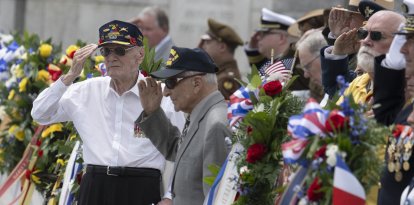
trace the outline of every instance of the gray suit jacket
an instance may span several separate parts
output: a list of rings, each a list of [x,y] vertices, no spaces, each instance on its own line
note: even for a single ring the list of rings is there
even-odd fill
[[[162,59],[164,66],[169,57],[170,51],[172,47],[174,44],[171,37],[168,40],[161,45],[158,46],[160,46],[157,50],[155,54],[154,60],[155,58],[156,62],[157,60]]]
[[[207,184],[203,183],[203,177],[212,176],[207,166],[214,164],[221,166],[227,156],[228,152],[225,141],[225,137],[231,136],[231,132],[227,126],[228,123],[226,118],[227,112],[227,106],[221,93],[215,91],[200,102],[193,110],[190,117],[190,123],[187,134],[184,139],[178,150],[178,141],[180,134],[179,130],[173,126],[164,113],[162,109],[160,109],[144,119],[142,112],[137,122],[146,135],[164,156],[169,160],[175,161],[175,165],[173,175],[173,183],[172,192],[174,196],[173,200],[173,204],[178,205],[202,205],[205,197],[208,193],[210,188]]]

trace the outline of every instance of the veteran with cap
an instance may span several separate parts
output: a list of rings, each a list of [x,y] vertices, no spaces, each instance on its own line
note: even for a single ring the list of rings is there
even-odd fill
[[[80,49],[75,53],[72,66],[68,72],[40,94],[33,103],[32,115],[34,120],[44,125],[57,122],[72,121],[83,142],[83,159],[86,166],[80,187],[78,205],[95,205],[108,204],[113,205],[130,204],[148,205],[160,201],[160,188],[161,172],[165,163],[165,159],[147,137],[141,133],[134,133],[138,129],[134,123],[142,110],[137,84],[139,79],[144,79],[139,73],[138,67],[144,58],[143,37],[140,31],[135,25],[121,21],[115,20],[105,24],[99,28],[99,44],[90,44]],[[107,68],[107,76],[94,78],[80,82],[74,82],[81,73],[85,62],[98,47],[105,58],[104,62]],[[183,125],[183,116],[171,109],[172,105],[171,100],[166,98],[161,101],[166,115],[173,118],[176,123],[180,118]]]
[[[243,42],[237,33],[229,26],[212,19],[208,19],[208,24],[209,30],[205,34],[201,36],[201,40],[199,44],[199,47],[205,50],[210,56],[218,67],[217,77],[218,83],[218,88],[227,101],[230,97],[240,86],[236,79],[240,79],[241,78],[237,63],[234,57],[235,51],[237,47],[243,45]]]
[[[207,167],[214,164],[221,166],[228,153],[225,138],[231,136],[226,116],[227,110],[227,105],[222,95],[217,89],[217,67],[205,51],[199,48],[193,49],[173,47],[165,69],[151,73],[152,78],[148,78],[139,82],[140,101],[144,109],[137,120],[138,125],[142,128],[144,132],[161,153],[169,160],[175,161],[171,190],[173,197],[173,204],[182,205],[201,205],[209,192],[210,186],[203,182],[203,178],[213,176]],[[182,111],[188,114],[187,121],[182,132],[166,118],[164,109],[159,106],[163,95],[171,98],[176,111]],[[165,81],[165,87],[162,92],[160,84],[153,77]]]

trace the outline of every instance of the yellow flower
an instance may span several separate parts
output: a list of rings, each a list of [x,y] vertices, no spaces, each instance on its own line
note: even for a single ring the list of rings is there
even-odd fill
[[[24,71],[25,70],[23,70],[21,65],[19,65],[14,72],[15,72],[15,76],[18,78],[21,78],[25,76]]]
[[[22,141],[23,141],[25,136],[23,130],[17,125],[12,125],[9,129],[8,131],[9,135],[14,135],[17,140]]]
[[[48,71],[44,70],[40,70],[37,75],[36,80],[37,81],[41,81],[47,83],[49,81],[50,77],[50,75]]]
[[[77,136],[75,135],[71,135],[70,137],[70,141],[71,141],[75,140]]]
[[[104,61],[104,57],[101,55],[97,56],[95,56],[95,63],[98,64]]]
[[[75,52],[75,51],[79,49],[79,47],[75,45],[70,45],[66,50],[66,55],[70,58],[72,59]]]
[[[28,82],[29,79],[26,77],[24,78],[23,78],[19,84],[19,92],[25,92],[26,90],[26,89]]]
[[[50,44],[41,44],[39,48],[40,57],[41,56],[45,58],[49,57],[51,55],[53,48]]]
[[[58,124],[54,124],[50,126],[42,132],[42,133],[41,137],[44,138],[50,135],[51,133],[56,132],[61,132],[63,127],[64,126],[60,123],[56,123]]]
[[[35,171],[31,174],[31,177],[34,183],[35,181],[36,184],[40,184],[41,182],[39,177],[34,174],[36,174],[42,171],[38,170],[37,170]]]
[[[11,89],[13,90],[10,90],[8,97],[8,100],[12,100],[14,98],[15,94],[15,90]]]
[[[57,159],[57,162],[55,163],[62,165],[60,166],[64,166],[65,163],[63,159]]]

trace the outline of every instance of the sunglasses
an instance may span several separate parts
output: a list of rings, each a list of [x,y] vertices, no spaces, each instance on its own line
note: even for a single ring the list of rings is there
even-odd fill
[[[206,74],[207,73],[199,73],[201,74],[196,74],[188,76],[187,76],[180,78],[169,78],[164,80],[164,82],[167,88],[170,89],[174,89],[179,83],[180,82],[188,78],[194,77],[197,76],[202,76]]]
[[[102,47],[100,50],[101,55],[105,57],[109,56],[111,52],[112,52],[118,56],[124,56],[128,50],[129,50],[135,47],[135,46],[127,48],[123,47],[117,47],[110,49],[112,48]]]
[[[360,40],[365,39],[368,35],[368,34],[370,35],[370,39],[373,41],[379,41],[384,38],[385,38],[381,32],[379,31],[369,31],[364,28],[359,28],[357,31],[357,35]]]

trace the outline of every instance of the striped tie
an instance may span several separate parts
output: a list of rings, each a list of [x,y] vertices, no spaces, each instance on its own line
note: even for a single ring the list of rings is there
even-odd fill
[[[189,118],[190,120],[189,115],[187,118],[186,116],[186,121],[183,129],[179,138],[178,148],[178,150],[183,141],[187,133],[189,126],[190,122]]]

